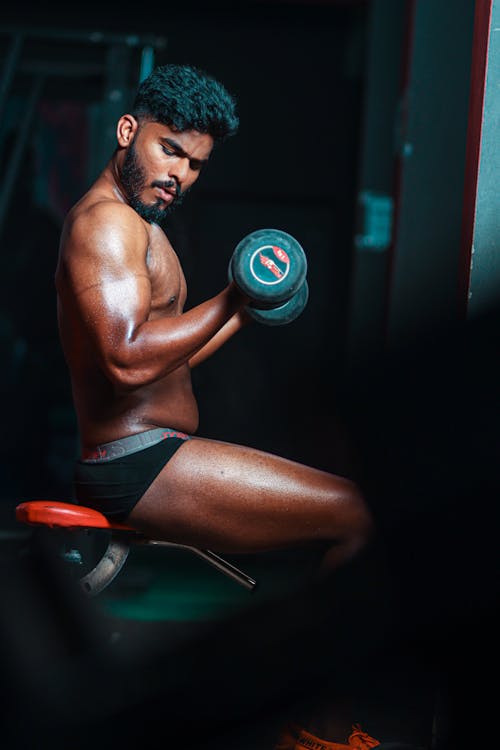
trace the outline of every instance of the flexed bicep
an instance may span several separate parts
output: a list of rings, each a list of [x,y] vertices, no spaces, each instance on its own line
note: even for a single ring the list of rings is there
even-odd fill
[[[134,350],[138,330],[148,319],[150,307],[151,291],[149,279],[145,275],[123,274],[118,279],[109,276],[102,282],[84,290],[78,296],[76,302],[80,318],[86,334],[93,343],[99,358],[101,366],[112,380],[121,380],[125,371],[136,366],[134,361],[138,355]]]
[[[117,386],[132,389],[155,382],[188,363],[191,357],[203,347],[247,301],[231,283],[217,295],[186,312],[182,308],[170,309],[161,292],[179,285],[179,265],[177,257],[166,241],[154,260],[149,257],[149,235],[137,218],[127,226],[130,214],[120,208],[120,222],[114,209],[112,226],[107,216],[103,228],[97,227],[92,233],[70,238],[67,242],[68,288],[64,296],[66,305],[78,319],[76,323],[95,350],[96,358],[106,377]]]
[[[128,207],[119,205],[98,204],[85,214],[85,221],[77,220],[66,229],[63,238],[63,245],[56,277],[60,307],[67,326],[70,320],[74,336],[83,338],[94,350],[104,373],[114,381],[120,370],[129,366],[131,354],[129,344],[138,329],[148,318],[151,302],[151,286],[146,262],[148,236],[142,224]]]

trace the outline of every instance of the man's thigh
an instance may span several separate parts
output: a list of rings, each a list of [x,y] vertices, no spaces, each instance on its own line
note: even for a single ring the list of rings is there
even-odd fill
[[[330,539],[335,528],[339,533],[349,524],[358,499],[353,484],[344,478],[285,458],[249,447],[201,438],[192,438],[180,447],[145,493],[129,516],[129,521],[144,532],[184,543],[216,547],[220,550],[241,552],[275,548],[307,540]]]

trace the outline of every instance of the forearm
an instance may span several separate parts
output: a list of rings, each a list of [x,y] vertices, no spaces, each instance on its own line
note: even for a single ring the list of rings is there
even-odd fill
[[[234,285],[230,284],[221,293],[180,315],[148,321],[138,324],[120,344],[110,351],[107,366],[113,379],[126,386],[132,387],[154,382],[188,362],[202,350],[216,335],[247,303],[247,298],[240,293]]]
[[[242,309],[233,315],[227,322],[195,355],[190,358],[188,363],[191,368],[195,367],[213,354],[237,332],[253,319]]]

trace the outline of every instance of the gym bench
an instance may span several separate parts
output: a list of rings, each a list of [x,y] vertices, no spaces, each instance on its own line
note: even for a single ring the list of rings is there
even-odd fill
[[[188,550],[200,557],[250,591],[256,587],[256,581],[221,557],[209,550],[161,540],[150,539],[126,524],[110,522],[103,514],[91,508],[64,502],[44,500],[24,501],[16,506],[16,520],[32,526],[64,529],[68,531],[83,531],[98,530],[110,532],[109,543],[103,555],[92,570],[82,577],[79,582],[84,592],[90,596],[95,596],[104,590],[114,579],[122,568],[128,556],[131,545],[135,544],[176,548]]]

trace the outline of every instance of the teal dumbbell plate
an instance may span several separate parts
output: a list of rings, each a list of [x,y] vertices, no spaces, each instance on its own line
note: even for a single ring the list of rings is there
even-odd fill
[[[300,288],[290,299],[275,307],[271,308],[260,308],[253,305],[248,305],[246,309],[252,318],[262,324],[273,326],[285,325],[296,319],[302,312],[307,304],[309,296],[309,290],[307,282],[305,280]]]
[[[299,242],[288,233],[278,229],[259,229],[245,236],[236,247],[230,262],[230,275],[242,292],[263,306],[274,305],[289,299],[297,293],[305,281],[307,272],[307,261],[305,253]]]

